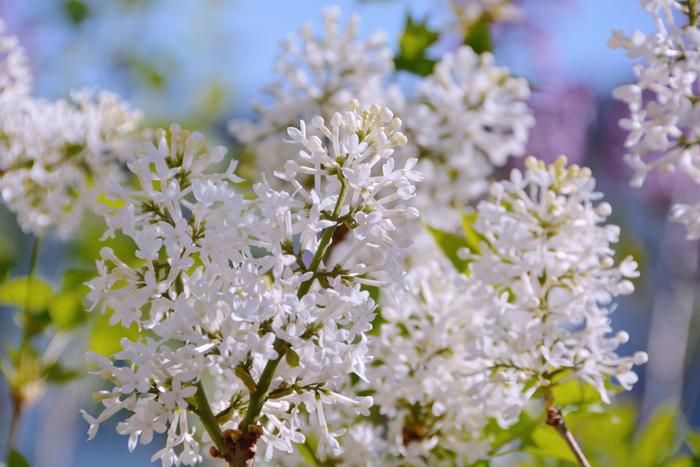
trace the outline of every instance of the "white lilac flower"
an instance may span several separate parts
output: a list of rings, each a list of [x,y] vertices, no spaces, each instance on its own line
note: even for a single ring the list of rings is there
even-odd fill
[[[453,12],[463,29],[466,30],[482,18],[486,18],[489,22],[506,21],[512,21],[521,17],[521,9],[511,0],[449,0]],[[465,37],[463,32],[462,37]]]
[[[3,35],[0,30],[0,195],[6,207],[17,215],[18,222],[24,231],[40,237],[53,227],[62,238],[67,238],[76,230],[85,211],[93,208],[97,197],[107,180],[120,177],[120,163],[140,120],[140,114],[121,101],[116,95],[101,91],[96,97],[86,90],[74,92],[69,100],[46,101],[29,95],[31,80],[26,56],[14,37]]]
[[[669,0],[640,0],[641,5],[649,12],[658,29],[649,35],[637,30],[629,36],[618,30],[614,31],[609,43],[610,48],[623,48],[631,59],[638,61],[633,68],[637,81],[631,84],[622,85],[614,90],[613,96],[629,105],[630,116],[620,120],[620,126],[629,132],[625,144],[628,151],[625,159],[635,172],[632,183],[636,186],[641,186],[647,174],[653,170],[670,171],[681,170],[696,182],[700,184],[700,127],[697,123],[700,113],[697,70],[700,66],[700,31],[698,23],[699,7],[693,2],[681,2]],[[689,238],[700,238],[700,223],[697,218],[700,206],[679,205],[674,210],[674,218],[686,224]]]
[[[495,394],[484,396],[467,390],[484,379],[487,366],[475,352],[475,343],[481,338],[483,318],[488,303],[470,283],[466,276],[456,271],[451,264],[435,259],[413,267],[407,274],[404,287],[397,286],[382,295],[382,323],[377,336],[372,338],[370,350],[377,360],[368,368],[369,387],[380,413],[388,420],[384,464],[407,465],[435,465],[443,455],[453,456],[457,463],[468,465],[488,456],[490,442],[480,435],[489,419],[497,417],[496,405],[488,402]]]
[[[595,181],[587,168],[567,165],[563,156],[552,166],[528,157],[525,172],[514,170],[509,180],[495,183],[491,186],[489,198],[479,204],[475,229],[484,237],[479,254],[470,254],[470,279],[492,290],[494,296],[493,307],[484,325],[485,331],[477,341],[482,357],[491,363],[494,377],[480,387],[486,394],[494,388],[510,387],[515,405],[522,405],[538,387],[547,386],[554,377],[575,378],[594,387],[605,401],[609,401],[609,390],[606,385],[612,377],[626,390],[638,380],[631,367],[646,362],[646,354],[640,351],[631,357],[619,357],[615,349],[629,338],[624,331],[613,334],[610,319],[614,298],[634,291],[630,279],[638,276],[637,265],[630,257],[615,265],[613,244],[619,240],[619,227],[603,223],[611,213],[611,205],[600,201],[602,195],[594,190]]]
[[[4,105],[8,95],[26,95],[30,92],[32,84],[32,77],[29,65],[29,60],[24,50],[19,43],[17,37],[7,34],[5,24],[0,19],[0,101]]]
[[[222,428],[254,436],[250,452],[253,456],[258,435],[263,446],[258,455],[270,459],[275,451],[291,451],[312,432],[322,452],[337,452],[339,431],[329,429],[325,413],[333,404],[355,413],[365,412],[372,399],[341,394],[346,378],[353,373],[364,379],[368,360],[366,332],[371,328],[375,304],[361,285],[392,280],[404,243],[396,238],[402,224],[418,215],[403,204],[414,195],[413,181],[420,179],[410,164],[397,170],[391,154],[407,140],[399,130],[400,123],[388,109],[374,106],[362,113],[354,100],[349,111],[332,115],[328,123],[318,116],[287,131],[297,155],[277,176],[288,185],[290,191],[277,191],[265,179],[254,187],[256,198],[248,201],[235,190],[234,162],[224,171],[214,169],[224,156],[224,148],[207,148],[201,135],[172,127],[169,132],[160,130],[129,167],[140,181],[136,192],[115,186],[113,196],[123,201],[121,207],[104,209],[109,235],[120,232],[134,240],[140,262],[128,265],[105,247],[98,263],[99,276],[90,282],[90,301],[111,314],[111,323],[135,324],[142,330],[140,339],[122,341],[123,350],[111,358],[98,358],[99,374],[115,384],[112,390],[99,396],[106,408],[96,419],[86,414],[92,437],[100,423],[120,409],[133,413],[119,425],[119,432],[130,435],[130,444],[150,442],[150,432],[167,432],[167,447],[158,455],[164,465],[198,462],[203,431],[191,423],[192,411],[202,418],[201,395],[207,395]],[[345,250],[337,249],[335,234],[343,229]],[[311,177],[313,188],[304,188],[296,177]]]
[[[310,24],[303,26],[296,37],[291,37],[283,43],[275,68],[278,79],[264,88],[271,101],[269,105],[252,104],[258,119],[254,122],[239,120],[231,122],[229,130],[240,142],[255,153],[257,167],[264,173],[269,174],[287,160],[295,157],[292,148],[284,143],[282,137],[286,128],[295,124],[301,119],[307,120],[316,115],[329,119],[337,109],[344,107],[351,98],[358,97],[361,102],[378,104],[389,103],[383,96],[384,92],[382,82],[387,74],[393,71],[393,54],[386,41],[384,33],[380,31],[363,40],[358,37],[359,16],[352,16],[344,29],[341,24],[339,7],[329,7],[324,12],[323,34],[315,34]]]
[[[418,206],[426,213],[428,221],[444,228],[453,227],[454,217],[442,211],[464,206],[484,193],[494,166],[503,166],[509,157],[523,156],[529,132],[534,123],[533,115],[525,102],[530,93],[527,81],[510,75],[507,69],[495,66],[493,56],[488,53],[478,55],[468,47],[462,47],[454,53],[447,53],[435,67],[434,72],[419,84],[419,104],[406,111],[406,125],[419,150],[419,169],[425,176],[425,182],[419,187]]]

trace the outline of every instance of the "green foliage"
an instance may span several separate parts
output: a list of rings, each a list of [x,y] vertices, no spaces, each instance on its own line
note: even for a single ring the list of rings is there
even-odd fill
[[[372,328],[367,334],[377,336],[380,335],[381,325],[387,321],[383,317],[381,312],[381,308],[377,305],[375,309],[375,317],[372,323]],[[367,291],[374,302],[378,304],[380,290],[379,287],[370,285],[363,284],[360,288],[364,291]]]
[[[27,278],[23,276],[10,279],[0,285],[0,305],[13,306],[22,309],[26,307],[27,311],[31,313],[37,314],[47,309],[54,295],[53,289],[50,283],[43,279],[38,277]]]
[[[9,453],[8,458],[7,467],[31,467],[29,463],[22,454],[17,451],[13,449]]]
[[[469,247],[467,240],[462,236],[426,225],[427,229],[441,250],[445,255],[459,271],[465,271],[468,265],[468,261],[460,257],[459,252],[461,250]]]
[[[152,63],[135,56],[131,56],[126,59],[126,65],[136,78],[145,85],[154,90],[159,90],[165,87],[167,79],[164,73],[163,73]]]
[[[441,250],[445,255],[459,271],[466,272],[470,261],[466,259],[460,258],[459,250],[467,250],[474,254],[479,254],[481,250],[481,244],[487,240],[476,231],[473,226],[477,216],[476,213],[465,213],[462,219],[462,235],[438,229],[426,224],[425,227],[431,235]]]
[[[531,435],[533,444],[525,447],[525,451],[531,454],[573,463],[576,463],[576,459],[566,443],[560,435],[551,426],[545,425],[537,428]]]
[[[494,420],[491,419],[486,429],[486,435],[492,438],[492,452],[497,456],[502,448],[515,442],[519,442],[521,447],[534,446],[535,443],[532,437],[533,432],[537,429],[537,427],[543,424],[543,418],[535,418],[524,412],[523,412],[517,422],[506,429],[501,428]]]
[[[481,246],[482,242],[486,242],[485,238],[475,230],[474,225],[478,216],[476,212],[472,212],[470,213],[464,213],[462,217],[462,230],[464,234],[467,247],[472,253],[477,254],[481,253]]]
[[[72,329],[80,325],[85,321],[86,315],[85,308],[83,302],[83,294],[79,291],[64,291],[54,296],[48,308],[48,312],[52,322],[59,330],[67,330]]]
[[[427,24],[427,18],[421,21],[417,21],[409,13],[406,17],[404,28],[399,40],[399,51],[394,60],[395,64],[397,70],[403,70],[411,72],[421,76],[428,76],[432,71],[436,61],[428,57],[427,52],[428,48],[434,44],[439,37],[439,33],[430,29]]]
[[[465,32],[463,44],[472,48],[476,53],[481,54],[485,52],[491,52],[493,49],[493,43],[490,28],[490,23],[487,17],[484,15],[475,22],[471,24],[469,28]]]
[[[55,362],[43,368],[42,375],[48,383],[64,384],[72,381],[82,376],[83,374],[80,370],[67,368],[62,365],[58,362]]]
[[[84,22],[88,17],[90,13],[89,7],[84,1],[78,0],[68,0],[63,3],[63,7],[64,13],[73,25],[78,26]]]
[[[662,406],[653,415],[634,441],[634,449],[632,453],[635,465],[644,466],[649,466],[666,465],[664,462],[670,458],[680,443],[681,429],[681,421],[675,409],[670,406]]]
[[[113,326],[109,324],[109,320],[110,312],[98,315],[96,319],[88,337],[88,349],[98,354],[107,356],[121,350],[120,340],[124,338],[135,340],[138,336],[138,330],[135,324],[127,329],[121,326]]]
[[[630,404],[615,404],[610,406],[593,402],[586,407],[578,406],[570,406],[570,412],[565,411],[566,423],[592,465],[624,467],[656,467],[667,466],[680,467],[700,465],[700,457],[697,452],[700,447],[700,435],[696,432],[687,430],[684,420],[677,410],[669,406],[663,406],[654,413],[639,432],[635,433],[638,417],[635,407]],[[570,458],[565,459],[560,439],[551,427],[542,426],[533,431],[534,448],[527,442],[522,443],[523,450],[532,456],[531,460],[520,465],[524,466],[571,466],[574,461]]]

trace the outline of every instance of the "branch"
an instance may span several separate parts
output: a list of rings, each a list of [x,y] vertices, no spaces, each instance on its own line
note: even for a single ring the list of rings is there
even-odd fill
[[[557,406],[550,390],[547,390],[545,394],[546,416],[546,424],[552,426],[562,437],[574,455],[578,463],[582,467],[590,467],[590,464],[584,454],[573,435],[568,429],[565,423],[562,412]]]

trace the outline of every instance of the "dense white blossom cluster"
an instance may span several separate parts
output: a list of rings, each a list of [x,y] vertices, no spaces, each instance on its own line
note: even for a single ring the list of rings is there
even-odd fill
[[[120,178],[120,163],[125,149],[140,120],[140,113],[119,100],[116,95],[101,91],[95,98],[89,90],[74,91],[70,100],[49,101],[31,96],[31,76],[26,55],[15,37],[6,35],[0,23],[0,193],[4,204],[17,215],[18,221],[24,231],[41,237],[49,228],[55,228],[61,237],[67,238],[75,231],[85,211],[93,207],[100,191],[106,181]]]
[[[169,132],[160,130],[129,167],[139,180],[140,189],[133,191],[115,187],[112,196],[122,201],[120,208],[104,208],[109,236],[119,231],[135,241],[139,265],[127,265],[109,249],[102,250],[98,277],[90,282],[90,300],[111,314],[111,323],[136,324],[142,331],[138,341],[123,340],[123,350],[110,359],[93,356],[101,375],[115,385],[98,396],[106,409],[96,418],[86,414],[93,437],[100,423],[122,409],[131,413],[118,427],[119,432],[130,436],[129,447],[150,442],[153,432],[167,433],[166,447],[155,455],[164,465],[191,464],[200,460],[201,435],[187,417],[188,410],[200,415],[207,409],[205,390],[223,428],[246,430],[260,421],[264,457],[269,459],[275,450],[291,452],[312,431],[321,451],[337,452],[339,432],[329,430],[324,411],[327,405],[344,404],[355,413],[366,411],[372,399],[340,393],[350,372],[364,379],[368,354],[366,331],[370,330],[376,305],[361,285],[387,282],[397,275],[403,243],[398,234],[403,223],[417,217],[417,211],[404,205],[414,194],[413,183],[420,178],[410,159],[404,168],[396,168],[391,154],[407,140],[399,130],[401,123],[387,108],[372,106],[362,113],[356,100],[348,112],[334,114],[327,123],[319,116],[288,130],[289,143],[298,153],[276,175],[288,184],[288,191],[277,191],[265,180],[255,185],[255,198],[249,201],[235,191],[234,162],[224,171],[215,169],[224,157],[224,148],[208,148],[200,135],[172,127]],[[334,235],[343,230],[345,250],[336,250]],[[312,188],[304,188],[297,178],[302,175],[312,177]]]
[[[493,378],[481,388],[485,393],[510,387],[511,395],[507,402],[513,406],[513,417],[534,392],[557,376],[578,379],[593,386],[605,401],[609,401],[609,391],[605,384],[612,377],[627,390],[638,380],[631,367],[646,362],[646,354],[640,352],[631,357],[618,357],[615,349],[629,338],[625,331],[612,335],[610,313],[615,309],[611,301],[617,296],[631,293],[634,289],[630,279],[638,276],[637,264],[629,257],[615,266],[613,245],[619,238],[619,227],[603,223],[611,213],[611,205],[599,201],[602,195],[595,191],[595,182],[589,170],[575,165],[566,167],[566,158],[562,157],[552,166],[528,157],[525,171],[514,170],[509,180],[492,184],[489,198],[478,205],[475,228],[483,238],[480,254],[470,254],[470,279],[492,290],[494,297],[492,309],[484,325],[484,334],[477,340],[481,356],[492,363]]]
[[[414,267],[408,272],[405,286],[384,293],[381,301],[383,322],[369,348],[376,359],[368,370],[369,387],[379,412],[385,421],[384,446],[377,444],[382,450],[372,454],[382,461],[376,465],[435,465],[450,459],[458,459],[459,463],[468,465],[489,456],[490,441],[481,435],[490,418],[496,418],[498,407],[482,394],[468,389],[485,379],[487,364],[474,353],[483,329],[483,318],[488,308],[488,297],[480,292],[466,276],[441,258],[436,250],[432,260]]]
[[[620,121],[620,125],[629,132],[625,144],[629,152],[625,159],[635,171],[634,186],[640,186],[649,172],[656,169],[668,172],[680,169],[696,182],[700,184],[700,125],[698,125],[700,94],[698,90],[698,70],[700,66],[700,31],[698,23],[700,7],[694,2],[663,0],[641,0],[641,4],[651,15],[658,30],[649,36],[638,30],[627,36],[620,31],[614,31],[609,44],[612,48],[624,48],[630,58],[639,61],[633,68],[637,83],[622,85],[615,89],[614,96],[628,104],[630,115]],[[674,207],[674,217],[685,224],[690,238],[700,238],[700,204],[694,206],[678,205]]]
[[[460,208],[486,192],[493,168],[504,165],[509,157],[523,156],[530,128],[534,125],[533,115],[525,102],[530,93],[526,79],[511,77],[508,70],[494,65],[494,57],[489,53],[478,55],[471,48],[463,46],[454,53],[447,53],[435,67],[434,72],[418,85],[418,102],[407,111],[406,123],[419,149],[420,161],[419,169],[425,176],[426,182],[419,188],[418,207],[426,212],[430,223],[446,228],[459,224],[459,216],[451,215],[449,208]]]
[[[328,119],[351,99],[356,97],[365,104],[383,104],[388,102],[382,97],[384,79],[393,69],[393,54],[382,32],[377,32],[365,40],[358,39],[359,16],[352,16],[344,30],[341,24],[339,7],[329,7],[324,12],[323,35],[316,35],[311,25],[306,23],[300,30],[297,37],[291,37],[283,43],[274,69],[279,78],[264,88],[271,100],[270,104],[254,103],[253,107],[258,121],[238,120],[229,123],[230,132],[242,143],[255,152],[256,163],[263,173],[270,173],[296,154],[283,141],[284,130],[302,119],[307,120],[317,115]]]
[[[604,223],[612,210],[596,190],[589,169],[566,165],[563,156],[552,166],[528,157],[525,171],[514,170],[509,180],[493,183],[489,197],[478,204],[475,227],[482,241],[478,249],[463,253],[470,262],[466,273],[457,270],[433,248],[412,258],[404,282],[385,289],[380,296],[381,324],[369,338],[369,353],[375,359],[366,371],[367,382],[350,385],[347,391],[374,397],[374,416],[357,418],[342,409],[326,414],[337,430],[349,430],[342,443],[343,455],[317,458],[342,465],[437,465],[444,462],[468,465],[494,455],[490,420],[505,428],[517,421],[529,400],[554,386],[575,379],[596,389],[605,403],[610,401],[612,381],[629,390],[638,378],[631,368],[647,361],[644,351],[625,358],[617,355],[617,348],[628,340],[627,332],[613,333],[610,317],[615,297],[633,292],[632,279],[638,275],[636,263],[629,257],[615,266],[613,244],[618,241],[619,228]],[[293,455],[284,464],[301,465],[304,459]]]
[[[410,156],[418,154],[420,171],[426,174],[424,183],[419,187],[417,206],[421,208],[429,207],[427,220],[443,227],[453,227],[459,223],[454,208],[476,199],[485,192],[494,167],[503,165],[509,157],[523,156],[529,131],[534,124],[532,113],[525,102],[531,93],[525,79],[512,77],[506,68],[495,66],[493,56],[488,53],[478,55],[466,46],[444,56],[432,74],[419,82],[414,98],[405,97],[400,87],[391,82],[393,67],[390,51],[381,33],[376,33],[364,42],[356,38],[357,17],[353,17],[346,33],[339,33],[339,9],[333,8],[325,11],[325,37],[314,37],[307,25],[301,32],[302,46],[290,41],[284,46],[277,65],[280,80],[268,88],[274,103],[269,107],[255,106],[258,122],[239,120],[231,123],[230,130],[239,141],[254,152],[259,172],[269,174],[291,157],[288,146],[283,143],[280,130],[300,118],[306,119],[316,114],[328,117],[348,95],[359,95],[364,102],[390,106],[404,120],[406,133],[411,143],[403,152]]]

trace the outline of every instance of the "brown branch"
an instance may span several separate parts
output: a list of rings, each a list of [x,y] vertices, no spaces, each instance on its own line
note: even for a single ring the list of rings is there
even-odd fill
[[[557,406],[550,391],[545,392],[546,417],[547,415],[546,424],[552,426],[560,435],[564,440],[574,455],[578,463],[582,467],[590,467],[590,464],[584,454],[573,435],[568,429],[565,423],[563,415],[561,411]]]

